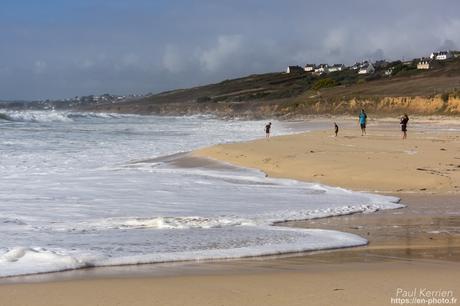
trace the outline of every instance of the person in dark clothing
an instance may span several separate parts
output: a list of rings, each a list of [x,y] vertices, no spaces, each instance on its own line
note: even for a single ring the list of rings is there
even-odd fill
[[[270,121],[265,127],[266,137],[267,138],[269,138],[270,137],[271,123]]]
[[[401,130],[403,133],[402,139],[406,139],[407,137],[407,126],[409,119],[408,115],[405,113],[401,118],[400,122],[401,126]]]
[[[334,122],[335,136],[336,138],[338,136],[339,128],[339,127],[336,122]]]

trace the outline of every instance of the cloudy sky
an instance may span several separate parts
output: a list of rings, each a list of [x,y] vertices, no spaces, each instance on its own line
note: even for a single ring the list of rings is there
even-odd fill
[[[350,63],[360,60],[394,59],[424,56],[437,49],[460,49],[460,1],[454,0],[427,1],[423,0],[324,0],[320,1],[290,0],[103,0],[0,0],[0,99],[26,99],[63,98],[81,95],[109,93],[122,94],[157,92],[170,89],[188,87],[250,74],[284,70],[287,64],[324,63]]]

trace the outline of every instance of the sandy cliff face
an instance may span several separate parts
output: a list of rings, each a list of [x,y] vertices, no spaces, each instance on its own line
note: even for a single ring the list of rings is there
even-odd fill
[[[388,97],[384,98],[371,106],[378,112],[393,112],[402,111],[424,115],[438,114],[453,115],[460,113],[460,99],[456,97],[450,97],[447,99],[443,99],[440,95],[432,98],[420,97]]]
[[[443,96],[439,95],[434,97],[423,97],[419,96],[411,97],[377,97],[342,99],[320,99],[306,103],[301,103],[291,104],[290,107],[282,109],[281,110],[291,114],[346,114],[355,113],[362,108],[374,113],[383,115],[388,114],[404,113],[404,112],[421,115],[460,115],[460,97],[454,96]]]
[[[294,100],[289,99],[273,101],[250,101],[211,103],[184,102],[168,103],[137,103],[113,105],[102,105],[90,110],[113,112],[147,114],[172,115],[212,114],[222,117],[260,118],[275,117],[297,117],[309,115],[335,115],[354,114],[362,108],[377,115],[401,114],[406,112],[413,115],[460,115],[460,96],[443,96],[439,95],[434,97],[424,97],[420,96],[410,97],[371,97],[347,99],[329,98],[304,99],[298,98]]]

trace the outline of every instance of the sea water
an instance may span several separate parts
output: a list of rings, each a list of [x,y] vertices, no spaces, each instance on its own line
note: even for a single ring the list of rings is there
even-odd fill
[[[318,218],[401,207],[396,198],[355,192],[316,184],[303,183],[292,180],[268,178],[260,171],[234,167],[212,168],[181,168],[155,158],[214,144],[264,137],[264,121],[223,120],[205,116],[187,117],[168,117],[45,111],[0,111],[0,277],[68,270],[86,267],[193,260],[232,258],[355,246],[368,243],[365,239],[352,234],[328,230],[287,228],[273,225],[276,221]],[[288,124],[274,121],[274,134],[286,134],[294,132]]]

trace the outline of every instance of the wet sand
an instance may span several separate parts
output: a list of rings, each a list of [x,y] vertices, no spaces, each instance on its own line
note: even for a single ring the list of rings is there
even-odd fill
[[[426,288],[430,290],[441,290],[450,291],[458,300],[460,269],[459,263],[417,262],[401,263],[388,262],[372,264],[359,263],[328,265],[322,265],[322,269],[305,272],[296,270],[288,272],[247,273],[216,275],[166,277],[158,278],[120,278],[81,280],[65,282],[12,285],[0,286],[0,302],[4,305],[14,306],[19,305],[52,306],[59,305],[73,306],[82,305],[201,305],[356,305],[390,305],[391,298],[397,297],[397,289],[411,291],[415,288]]]
[[[456,195],[402,195],[402,202],[408,206],[402,209],[306,221],[290,222],[282,225],[291,226],[335,229],[355,233],[367,238],[370,242],[368,246],[348,249],[222,261],[177,263],[123,267],[99,268],[6,279],[0,287],[0,305],[204,305],[390,305],[390,297],[395,297],[397,289],[427,288],[431,290],[452,290],[458,299],[460,292],[460,215],[458,199]]]

